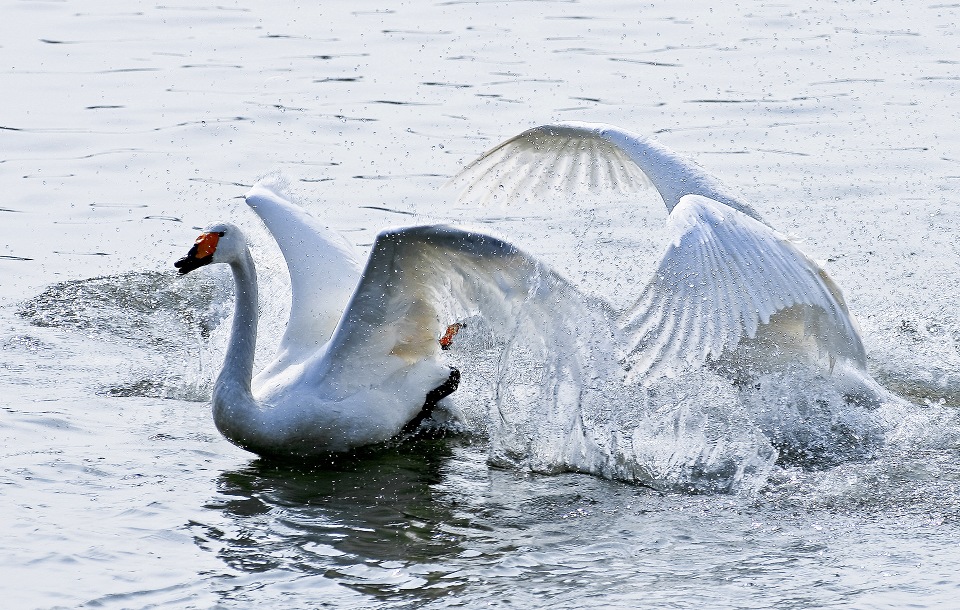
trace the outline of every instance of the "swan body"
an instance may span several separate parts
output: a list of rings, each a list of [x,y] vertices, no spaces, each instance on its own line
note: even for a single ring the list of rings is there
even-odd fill
[[[313,230],[317,222],[268,186],[260,184],[246,198],[277,237],[291,271],[293,290],[291,321],[300,331],[286,331],[276,360],[252,384],[258,315],[256,268],[242,231],[229,222],[207,226],[187,256],[175,263],[182,275],[207,264],[229,264],[236,284],[235,313],[223,367],[215,383],[212,399],[213,421],[224,436],[237,445],[261,455],[311,456],[343,451],[388,440],[418,420],[427,397],[451,393],[452,369],[442,362],[439,339],[450,320],[481,314],[505,335],[526,324],[563,354],[575,351],[562,346],[569,331],[563,320],[577,320],[585,299],[551,270],[516,248],[493,237],[442,226],[415,227],[384,231],[377,237],[362,272],[355,274],[349,247],[344,252],[337,237]],[[299,241],[278,230],[284,225],[293,231],[302,230],[318,249],[310,253],[292,250]],[[310,291],[326,283],[333,285],[332,296]],[[333,307],[341,307],[338,320],[331,330],[329,320]],[[348,297],[343,299],[347,279],[355,281]],[[318,315],[317,324],[299,316]]]
[[[466,166],[451,182],[461,188],[461,201],[500,199],[505,203],[581,188],[611,187],[625,193],[652,184],[666,205],[671,238],[653,275],[634,306],[621,317],[621,329],[625,336],[624,358],[631,378],[650,383],[660,374],[672,375],[684,366],[729,361],[739,366],[756,366],[799,359],[814,361],[826,354],[830,370],[838,359],[858,371],[865,371],[866,357],[859,331],[839,288],[826,271],[788,239],[770,227],[753,207],[694,164],[655,141],[606,124],[566,122],[532,128],[502,143]]]

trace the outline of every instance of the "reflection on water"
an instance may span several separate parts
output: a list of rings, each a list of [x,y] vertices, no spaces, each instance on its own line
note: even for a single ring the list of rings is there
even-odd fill
[[[419,440],[392,447],[333,457],[327,463],[304,465],[256,460],[241,469],[222,473],[217,479],[218,497],[205,507],[217,513],[217,526],[193,521],[189,526],[199,547],[214,552],[229,566],[244,573],[281,571],[310,575],[317,574],[379,599],[435,599],[460,589],[465,583],[444,563],[464,553],[463,541],[471,536],[472,529],[484,535],[491,530],[459,516],[458,498],[445,491],[447,472],[455,452],[473,461],[474,468],[483,468],[483,460],[461,445],[458,451],[442,440]]]
[[[252,575],[263,588],[258,599],[277,602],[288,589],[278,584],[304,581],[297,594],[302,603],[325,601],[341,607],[364,607],[375,602],[400,607],[511,605],[522,607],[582,607],[585,600],[616,607],[715,607],[718,594],[727,600],[718,607],[762,607],[766,595],[791,600],[783,608],[842,607],[865,596],[901,601],[903,588],[957,580],[939,568],[923,574],[918,559],[944,542],[939,538],[906,533],[944,524],[956,507],[944,503],[934,522],[926,512],[933,505],[921,495],[937,492],[934,479],[906,472],[919,465],[901,467],[902,475],[888,481],[876,476],[893,471],[890,464],[840,469],[826,477],[798,471],[784,474],[757,497],[668,494],[576,474],[540,476],[487,468],[481,448],[450,439],[422,441],[352,456],[310,468],[258,461],[218,475],[218,496],[205,505],[209,518],[190,521],[195,543],[237,572],[229,581]],[[220,600],[229,608],[248,599],[249,588],[223,589]],[[886,570],[887,578],[865,583],[861,570]],[[354,598],[330,588],[332,582],[361,596]],[[889,461],[911,462],[907,456],[890,454]],[[854,483],[857,471],[867,476]]]
[[[218,497],[205,506],[216,513],[210,525],[196,521],[189,523],[197,546],[216,553],[227,565],[243,573],[272,573],[278,571],[322,576],[376,599],[424,603],[460,593],[481,581],[495,582],[529,572],[534,580],[546,578],[566,562],[557,544],[570,534],[566,525],[605,514],[594,510],[599,500],[611,512],[619,502],[597,489],[603,500],[589,497],[590,489],[603,483],[584,483],[585,476],[533,478],[487,468],[484,451],[462,439],[427,439],[335,458],[327,463],[305,466],[257,460],[241,469],[224,472],[217,478]],[[650,492],[628,487],[639,500]],[[519,551],[530,559],[510,558]],[[481,590],[470,594],[486,597]]]
[[[450,507],[439,501],[434,489],[443,479],[442,470],[451,456],[451,449],[442,440],[419,440],[384,449],[331,457],[328,463],[300,466],[287,463],[256,460],[243,469],[223,473],[218,480],[219,499],[206,507],[220,510],[243,524],[242,531],[257,530],[259,524],[269,530],[291,530],[292,539],[279,538],[265,545],[263,536],[253,536],[259,543],[259,547],[234,554],[227,548],[221,554],[228,563],[238,562],[246,569],[257,569],[258,565],[273,567],[269,558],[286,555],[290,566],[310,570],[309,557],[320,554],[326,557],[349,555],[347,563],[366,560],[385,561],[428,561],[459,552],[456,537],[437,530],[438,524],[451,521]],[[243,547],[243,539],[229,539],[213,536],[219,541]],[[274,545],[288,548],[286,553],[278,554]],[[295,558],[288,553],[299,548],[301,554]]]

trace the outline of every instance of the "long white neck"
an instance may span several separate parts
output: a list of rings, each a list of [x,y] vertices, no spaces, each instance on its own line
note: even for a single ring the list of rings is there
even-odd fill
[[[234,276],[236,291],[235,308],[230,337],[222,370],[215,384],[213,394],[213,414],[215,424],[225,437],[242,447],[251,447],[259,444],[258,431],[262,429],[262,412],[252,395],[251,386],[256,344],[258,319],[258,287],[254,262],[248,249],[244,248],[242,257],[230,265]]]

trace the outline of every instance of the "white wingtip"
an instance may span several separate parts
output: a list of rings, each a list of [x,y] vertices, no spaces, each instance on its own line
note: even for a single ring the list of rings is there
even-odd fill
[[[256,207],[259,198],[264,198],[271,200],[279,199],[290,202],[293,200],[290,189],[290,182],[288,178],[278,171],[267,174],[259,178],[244,196],[246,203],[252,207]]]

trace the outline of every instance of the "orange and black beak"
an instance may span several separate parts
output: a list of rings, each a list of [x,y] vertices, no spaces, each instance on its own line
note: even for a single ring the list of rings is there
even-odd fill
[[[174,265],[179,270],[179,274],[182,275],[212,262],[213,255],[216,249],[219,238],[222,234],[214,232],[200,234],[193,246],[185,257],[175,262]]]

